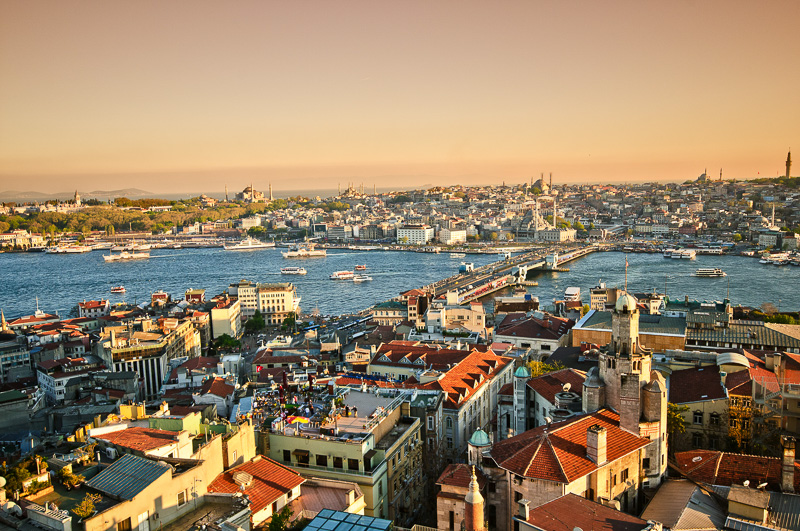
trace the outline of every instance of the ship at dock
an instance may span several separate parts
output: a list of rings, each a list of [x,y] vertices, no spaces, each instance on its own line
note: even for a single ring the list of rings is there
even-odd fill
[[[291,247],[286,251],[282,251],[281,253],[284,258],[303,258],[324,257],[328,255],[326,249],[316,249],[312,243],[308,245],[299,245]]]
[[[235,244],[225,244],[223,248],[227,251],[244,251],[257,250],[276,247],[274,242],[263,242],[251,237],[249,237]]]
[[[129,261],[135,260],[150,259],[150,252],[136,252],[122,251],[121,253],[115,254],[103,255],[104,262]]]

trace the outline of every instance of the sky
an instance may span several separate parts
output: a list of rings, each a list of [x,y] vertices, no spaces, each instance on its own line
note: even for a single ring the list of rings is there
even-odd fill
[[[423,185],[523,183],[552,172],[555,182],[685,181],[703,174],[740,179],[783,174],[787,151],[800,145],[800,41],[797,37],[800,3],[795,0],[614,1],[464,0],[209,1],[7,0],[0,2],[0,190],[52,192],[136,187],[158,193],[239,190],[253,182],[257,189],[331,189],[340,183],[403,189]]]

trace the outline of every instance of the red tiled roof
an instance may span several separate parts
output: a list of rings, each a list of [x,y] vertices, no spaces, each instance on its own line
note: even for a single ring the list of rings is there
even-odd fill
[[[201,394],[212,394],[219,397],[226,398],[232,394],[235,390],[235,386],[227,383],[224,378],[216,377],[215,378],[206,380],[201,389]]]
[[[777,458],[739,454],[708,450],[694,450],[675,453],[675,459],[679,470],[693,481],[714,485],[727,486],[735,484],[742,484],[745,480],[749,480],[751,485],[767,483],[766,489],[777,492],[781,491],[782,465],[782,458]],[[796,493],[800,490],[800,468],[795,460],[794,467],[794,487]]]
[[[449,464],[437,480],[435,484],[444,485],[450,485],[464,488],[468,488],[470,484],[472,475],[472,466],[465,464]],[[476,468],[475,472],[479,487],[482,490],[486,484],[486,479],[481,470]]]
[[[495,336],[511,336],[529,338],[549,339],[554,340],[559,338],[565,334],[574,326],[575,322],[571,320],[550,315],[551,314],[544,314],[545,319],[541,319],[522,313],[515,313],[507,315],[503,321],[497,327],[495,331]]]
[[[710,400],[723,399],[727,398],[725,390],[721,382],[718,366],[706,366],[675,371],[670,375],[669,386],[669,401],[676,404],[682,404]]]
[[[104,300],[96,301],[92,300],[90,301],[85,301],[79,304],[79,306],[85,309],[89,309],[102,308],[108,306],[108,301]]]
[[[539,377],[530,379],[527,383],[528,386],[540,395],[551,404],[555,404],[555,397],[556,393],[562,392],[564,385],[570,383],[570,391],[582,397],[582,389],[586,374],[581,371],[568,368],[543,375]]]
[[[266,457],[259,455],[250,461],[220,474],[208,487],[208,492],[229,493],[241,492],[240,486],[233,481],[233,473],[241,471],[251,475],[253,479],[251,485],[245,488],[244,494],[248,496],[252,513],[255,514],[303,483],[305,479],[288,468]]]
[[[170,431],[140,427],[132,427],[121,430],[92,436],[93,438],[105,441],[111,444],[139,451],[145,452],[173,444],[177,441],[178,433]]]
[[[637,517],[623,513],[614,509],[573,494],[568,494],[531,510],[527,522],[539,528],[551,531],[572,531],[576,528],[597,531],[640,531],[647,526],[647,522]]]
[[[614,461],[650,443],[649,439],[635,435],[620,428],[618,414],[612,410],[602,409],[593,413],[551,425],[547,431],[545,426],[538,427],[511,438],[496,443],[491,450],[491,455],[499,466],[521,476],[564,483],[569,483],[592,472],[599,467],[586,456],[587,428],[597,424],[607,429],[607,461]]]

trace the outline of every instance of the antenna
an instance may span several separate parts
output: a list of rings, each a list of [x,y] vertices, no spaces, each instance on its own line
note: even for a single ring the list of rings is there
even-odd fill
[[[757,487],[758,489],[762,489],[766,487],[769,484],[766,482],[762,483],[760,483]]]

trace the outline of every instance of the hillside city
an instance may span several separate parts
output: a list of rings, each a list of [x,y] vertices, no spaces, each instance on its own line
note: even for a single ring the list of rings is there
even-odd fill
[[[150,249],[222,247],[230,251],[280,247],[286,258],[343,249],[447,253],[465,260],[458,274],[334,316],[301,307],[295,283],[242,279],[216,294],[200,286],[178,294],[157,290],[141,305],[77,299],[71,315],[22,308],[0,309],[0,528],[73,530],[334,529],[343,521],[360,529],[500,531],[598,529],[617,530],[800,529],[800,472],[795,454],[800,428],[800,316],[768,302],[754,309],[729,300],[703,301],[599,283],[586,294],[568,292],[551,306],[526,293],[531,269],[555,270],[590,253],[610,251],[671,253],[680,259],[701,254],[740,254],[790,268],[800,265],[800,180],[792,176],[789,153],[784,177],[735,182],[704,173],[686,182],[613,185],[562,185],[548,173],[518,184],[380,192],[351,182],[332,197],[279,197],[251,186],[219,199],[205,195],[181,201],[135,198],[84,198],[0,206],[0,260],[17,252],[81,253],[104,249],[115,260],[148,260]],[[475,268],[468,260],[471,254],[496,254],[490,264]],[[368,271],[335,272],[355,281],[369,281]],[[282,273],[303,274],[300,261]]]

